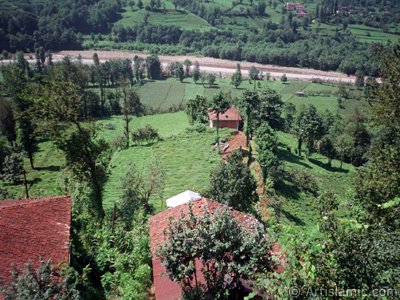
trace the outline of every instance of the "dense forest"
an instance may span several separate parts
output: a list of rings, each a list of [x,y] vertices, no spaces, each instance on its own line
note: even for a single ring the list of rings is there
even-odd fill
[[[203,19],[211,26],[211,30],[201,31],[174,25],[154,24],[148,21],[149,13],[164,14],[170,12],[165,7],[167,2],[151,1],[147,4],[131,2],[109,1],[70,0],[59,2],[17,2],[3,3],[0,15],[0,49],[5,50],[3,57],[8,57],[7,51],[15,52],[17,50],[32,52],[39,47],[54,51],[65,49],[82,49],[85,36],[91,36],[93,43],[88,44],[95,47],[99,40],[106,38],[111,40],[118,49],[124,43],[132,43],[128,50],[148,50],[152,52],[169,54],[200,53],[206,56],[286,66],[295,66],[327,70],[339,70],[348,74],[354,74],[358,70],[367,75],[377,76],[378,72],[377,64],[374,58],[372,45],[359,42],[354,34],[346,29],[349,24],[364,24],[369,26],[391,28],[396,20],[398,5],[389,1],[382,3],[338,1],[323,1],[317,4],[315,11],[309,11],[307,16],[301,19],[290,12],[286,12],[284,3],[273,1],[232,2],[232,9],[220,8],[208,2],[183,0],[172,1],[176,13],[185,12],[191,13]],[[246,32],[242,30],[230,30],[225,27],[226,17],[235,26],[235,19],[240,17],[261,20],[260,26],[248,26]],[[131,24],[118,22],[127,8],[137,13],[144,19]],[[323,32],[312,31],[314,20],[335,26],[334,35],[327,35]],[[282,6],[282,12],[279,22],[270,18],[267,13],[267,8],[277,10]],[[372,13],[367,8],[375,4],[375,9]],[[342,8],[343,13],[337,13]]]

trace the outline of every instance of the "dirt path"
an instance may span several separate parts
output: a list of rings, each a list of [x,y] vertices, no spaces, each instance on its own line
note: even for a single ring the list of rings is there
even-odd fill
[[[235,72],[236,64],[241,63],[242,72],[244,76],[248,75],[248,71],[251,66],[254,66],[265,73],[270,73],[272,78],[279,78],[285,73],[290,80],[309,81],[316,78],[329,82],[336,82],[355,83],[355,77],[346,75],[338,72],[330,72],[304,68],[284,67],[272,65],[234,61],[228,60],[197,56],[190,55],[186,56],[173,56],[159,55],[161,62],[165,66],[172,62],[177,61],[183,62],[186,59],[199,62],[201,71],[218,74],[220,73],[225,76],[229,76]],[[61,51],[54,54],[53,59],[58,61],[67,56],[72,58],[76,58],[80,55],[84,64],[91,64],[93,55],[96,51],[101,61],[112,59],[131,59],[136,55],[143,57],[147,56],[148,54],[141,52],[116,50],[110,51],[98,50],[100,51],[88,50],[81,51]]]

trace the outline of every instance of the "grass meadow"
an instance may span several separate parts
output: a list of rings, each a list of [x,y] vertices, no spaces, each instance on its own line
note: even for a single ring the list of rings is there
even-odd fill
[[[133,117],[130,126],[132,131],[148,124],[157,129],[161,137],[160,141],[150,145],[132,145],[127,149],[115,152],[109,166],[108,177],[104,187],[104,207],[108,212],[121,195],[121,180],[132,163],[140,170],[151,160],[157,160],[165,173],[166,183],[162,199],[155,197],[151,200],[157,211],[165,209],[165,199],[188,189],[203,191],[209,186],[209,174],[221,159],[212,149],[212,145],[215,140],[215,132],[209,129],[201,133],[186,130],[190,127],[186,114],[182,112],[177,112],[137,117]],[[148,82],[137,89],[143,104],[151,107],[167,109],[199,94],[211,97],[220,90],[230,92],[233,98],[241,96],[245,89],[252,89],[254,85],[245,80],[238,89],[232,87],[228,78],[218,78],[215,87],[193,83],[191,79],[185,79],[183,83],[171,78],[166,80]],[[316,177],[322,191],[333,189],[338,193],[343,207],[343,216],[346,212],[346,198],[355,169],[350,165],[344,164],[343,170],[339,170],[339,162],[334,160],[331,168],[327,167],[327,159],[321,155],[314,154],[310,159],[301,158],[288,151],[289,148],[295,150],[296,139],[292,134],[279,133],[280,150],[279,155],[286,170],[305,168]],[[39,144],[39,151],[35,157],[36,170],[30,170],[28,160],[25,164],[28,174],[30,197],[40,197],[58,195],[63,193],[60,187],[60,178],[65,162],[62,154],[51,142],[45,141]],[[322,91],[335,92],[339,89],[336,85],[292,81],[285,85],[279,81],[261,81],[261,88],[267,87],[275,89],[281,94],[284,101],[292,102],[298,107],[307,103],[315,105],[320,112],[327,110],[346,116],[356,107],[365,109],[365,103],[360,100],[344,99],[344,108],[339,109],[336,96],[317,96],[299,97],[295,95],[297,91],[314,92]],[[283,205],[283,221],[304,228],[315,223],[318,213],[315,197],[298,190],[293,182],[284,179],[284,188],[282,194],[286,199]],[[110,142],[123,132],[123,118],[118,115],[96,121],[101,129],[99,136]],[[24,191],[23,186],[16,186],[0,182],[0,187],[9,191],[13,198],[23,197]],[[225,128],[221,135],[227,137],[231,131]],[[357,89],[351,93],[358,93]]]

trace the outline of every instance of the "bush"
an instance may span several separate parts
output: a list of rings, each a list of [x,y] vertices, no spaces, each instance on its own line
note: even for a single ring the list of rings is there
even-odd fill
[[[153,128],[148,123],[144,128],[140,128],[133,132],[132,135],[132,140],[137,143],[141,144],[144,142],[148,144],[160,139],[159,133],[158,133],[157,129]]]
[[[126,140],[126,136],[124,135],[119,135],[115,137],[115,138],[111,143],[111,147],[113,151],[118,151],[122,149],[125,149],[126,145],[127,145]]]
[[[116,126],[115,125],[111,123],[108,123],[104,125],[104,128],[108,130],[115,130],[116,128]]]
[[[308,171],[303,169],[293,169],[289,171],[289,177],[291,177],[297,186],[300,191],[307,193],[317,197],[319,189],[319,185],[315,176]]]

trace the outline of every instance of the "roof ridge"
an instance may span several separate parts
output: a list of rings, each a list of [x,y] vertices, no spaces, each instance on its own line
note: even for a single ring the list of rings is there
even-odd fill
[[[51,202],[57,200],[57,201],[67,199],[72,200],[72,197],[67,195],[62,195],[64,196],[56,196],[41,198],[20,199],[0,200],[0,209],[4,209],[12,207],[29,205],[33,205],[42,203]]]

